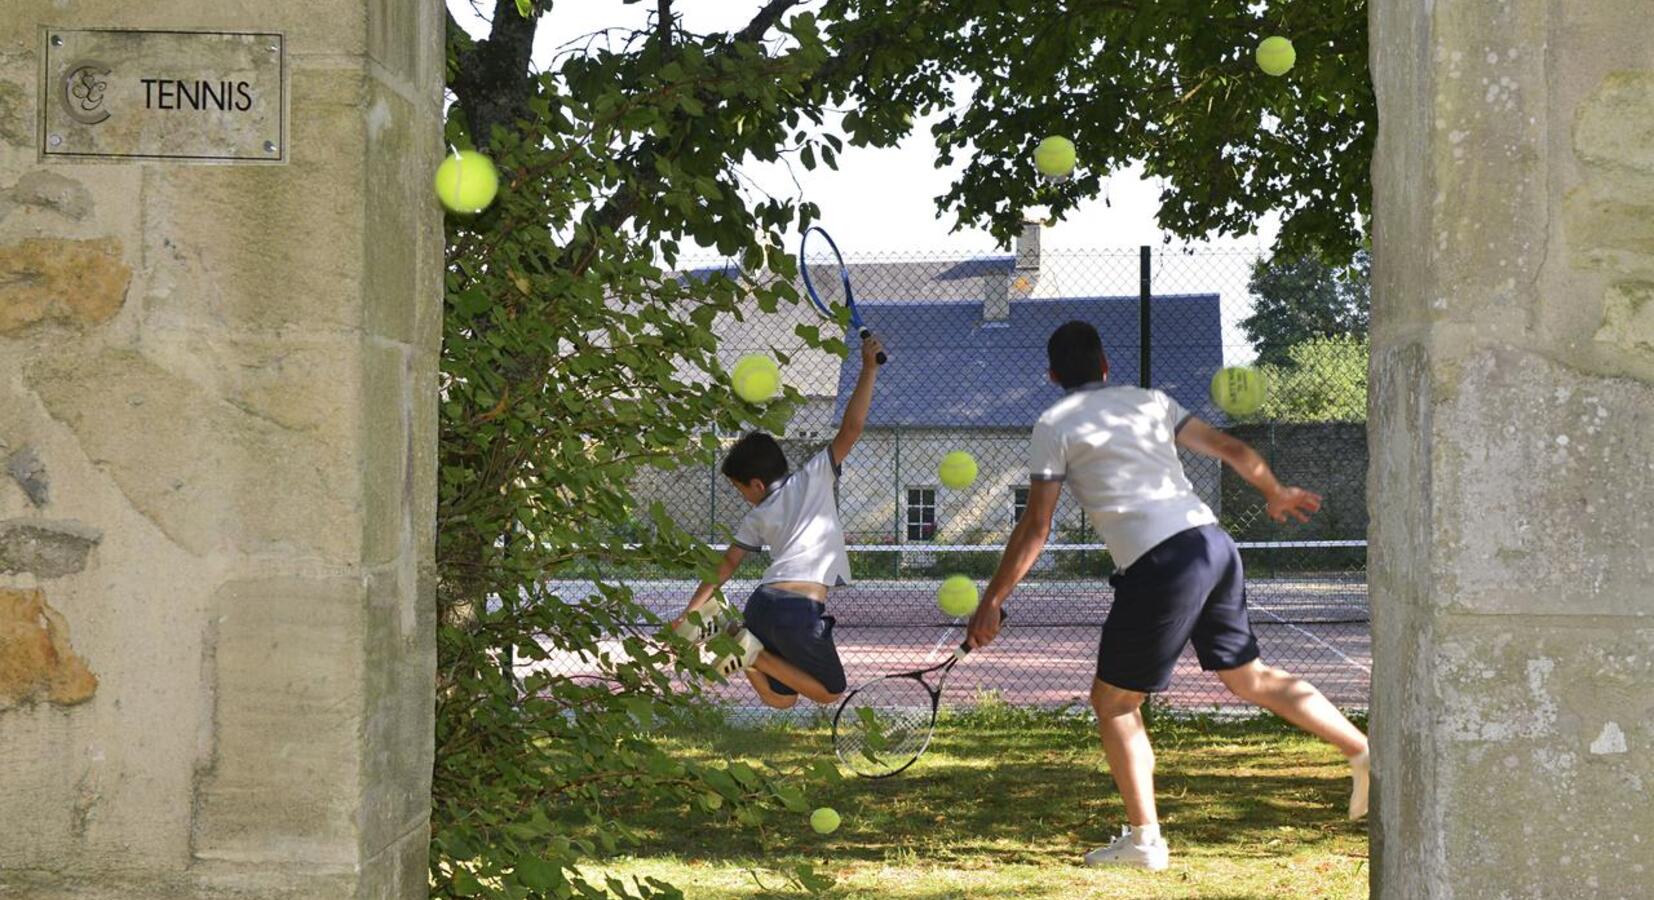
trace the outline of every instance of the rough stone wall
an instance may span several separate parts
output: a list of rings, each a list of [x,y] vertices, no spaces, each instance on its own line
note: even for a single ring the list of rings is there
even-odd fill
[[[1376,215],[1371,418],[1372,598],[1375,668],[1372,726],[1375,743],[1374,887],[1379,897],[1645,897],[1654,881],[1654,617],[1654,520],[1646,506],[1654,491],[1654,48],[1645,0],[1477,0],[1452,4],[1381,0],[1371,5],[1372,57],[1381,120],[1374,179]]]
[[[441,217],[426,188],[440,153],[442,6],[393,0],[311,0],[281,4],[185,0],[106,5],[14,0],[0,23],[0,824],[0,895],[27,897],[407,897],[424,896],[432,732],[436,357],[441,325]],[[42,26],[284,32],[289,82],[289,162],[275,166],[40,162],[36,132]]]

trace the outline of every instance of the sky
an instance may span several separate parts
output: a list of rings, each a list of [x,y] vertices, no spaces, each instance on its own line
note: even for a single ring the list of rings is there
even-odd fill
[[[958,255],[1000,253],[993,238],[980,229],[953,231],[953,214],[939,215],[933,199],[944,193],[964,163],[936,169],[930,118],[917,120],[913,132],[897,146],[879,149],[846,146],[838,156],[839,170],[748,160],[739,168],[754,184],[771,195],[815,202],[822,212],[821,224],[833,233],[846,257],[854,262],[859,254],[889,252]],[[1160,186],[1136,166],[1109,176],[1104,194],[1086,201],[1044,230],[1041,248],[1056,258],[1086,251],[1131,249],[1148,244],[1165,263],[1156,267],[1155,290],[1170,292],[1220,292],[1223,296],[1226,356],[1236,363],[1252,356],[1235,323],[1250,312],[1252,301],[1246,290],[1247,259],[1266,253],[1278,230],[1278,215],[1260,221],[1257,235],[1190,242],[1175,238],[1169,245],[1155,220]],[[642,29],[653,11],[654,3],[624,3],[619,0],[564,0],[555,4],[538,26],[533,61],[543,69],[551,66],[560,48],[583,47],[591,35],[606,28]],[[678,0],[682,26],[696,34],[742,27],[759,4],[754,0]],[[475,37],[485,37],[490,25],[471,0],[446,0],[457,21]],[[1109,293],[1136,292],[1134,276],[1127,270],[1121,286],[1108,286]],[[495,0],[476,0],[484,13],[490,13]],[[1218,255],[1202,255],[1203,250],[1229,251]],[[1080,165],[1084,165],[1084,147],[1079,147]]]

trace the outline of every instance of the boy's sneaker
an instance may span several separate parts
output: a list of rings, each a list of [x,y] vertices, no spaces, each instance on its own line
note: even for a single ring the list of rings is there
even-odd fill
[[[1162,838],[1156,838],[1153,843],[1145,845],[1135,844],[1129,827],[1123,829],[1121,834],[1106,846],[1095,849],[1085,854],[1084,865],[1094,867],[1115,865],[1142,868],[1154,871],[1165,870],[1169,864],[1169,849]]]
[[[740,647],[740,652],[735,655],[718,657],[713,663],[715,670],[723,677],[727,679],[739,671],[750,668],[763,648],[763,643],[738,622],[732,622],[725,630],[725,635],[736,641]]]
[[[699,608],[688,613],[683,621],[675,627],[676,634],[692,643],[701,643],[716,633],[718,622],[725,611],[725,605],[714,596]]]
[[[1348,760],[1351,764],[1353,784],[1348,813],[1349,820],[1354,821],[1367,816],[1369,801],[1370,771],[1370,760],[1369,751],[1365,750]]]

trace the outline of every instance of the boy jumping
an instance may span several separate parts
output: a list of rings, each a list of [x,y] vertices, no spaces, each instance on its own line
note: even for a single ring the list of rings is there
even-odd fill
[[[730,450],[721,470],[752,508],[740,522],[714,581],[702,583],[674,624],[675,628],[704,605],[733,574],[747,553],[769,548],[771,561],[744,609],[744,626],[733,634],[742,647],[742,656],[721,661],[722,669],[744,668],[756,693],[768,707],[790,708],[801,694],[820,704],[835,703],[847,684],[833,636],[834,618],[824,614],[828,587],[850,583],[849,562],[837,510],[836,485],[841,466],[864,429],[878,367],[875,359],[883,347],[875,336],[862,341],[860,375],[833,441],[795,472],[789,472],[787,460],[775,438],[762,432],[749,433]]]
[[[1263,662],[1248,619],[1241,559],[1234,543],[1190,485],[1177,454],[1177,446],[1223,461],[1263,494],[1272,519],[1305,521],[1321,506],[1318,494],[1279,483],[1263,459],[1247,444],[1212,428],[1160,391],[1107,384],[1108,367],[1098,333],[1091,325],[1076,321],[1060,326],[1048,341],[1049,377],[1068,393],[1040,416],[1032,431],[1029,502],[968,629],[972,647],[990,643],[1000,630],[1000,607],[1039,556],[1048,536],[1062,483],[1066,482],[1099,530],[1119,570],[1110,579],[1116,594],[1101,634],[1096,675],[1090,695],[1109,768],[1123,800],[1130,827],[1112,843],[1084,855],[1086,865],[1120,864],[1158,870],[1168,866],[1168,849],[1160,834],[1153,788],[1154,757],[1140,709],[1148,694],[1166,689],[1183,646],[1192,640],[1203,670],[1214,671],[1229,691],[1334,744],[1349,760],[1354,781],[1348,815],[1355,820],[1367,813],[1368,741],[1312,684]]]

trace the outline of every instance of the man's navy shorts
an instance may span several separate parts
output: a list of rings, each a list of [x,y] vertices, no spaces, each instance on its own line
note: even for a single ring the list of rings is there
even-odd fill
[[[1166,539],[1109,579],[1115,590],[1112,607],[1104,624],[1098,652],[1097,679],[1115,687],[1146,693],[1166,690],[1183,647],[1192,640],[1202,669],[1209,671],[1237,668],[1258,658],[1259,650],[1249,622],[1241,557],[1230,535],[1214,524],[1184,530]]]
[[[744,609],[744,624],[748,631],[760,640],[763,647],[817,679],[831,693],[842,693],[846,687],[846,677],[833,637],[835,618],[825,615],[825,605],[807,596],[762,585],[749,598]],[[796,694],[796,690],[767,675],[772,690],[782,694]]]

